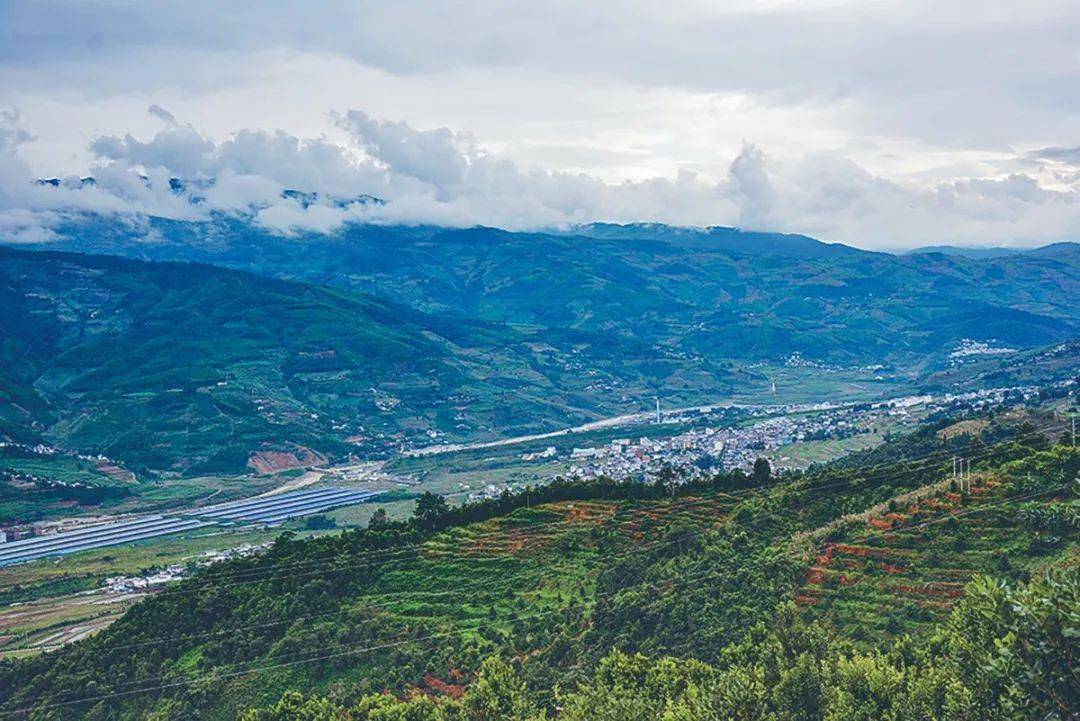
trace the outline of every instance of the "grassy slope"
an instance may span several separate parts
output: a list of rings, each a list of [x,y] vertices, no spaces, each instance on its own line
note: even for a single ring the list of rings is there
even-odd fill
[[[204,266],[141,263],[117,259],[1,250],[0,279],[19,301],[21,310],[5,320],[5,352],[12,356],[0,378],[6,395],[26,399],[4,418],[30,434],[29,421],[42,421],[36,430],[63,444],[116,457],[142,469],[214,472],[241,469],[251,452],[267,446],[287,450],[298,444],[341,455],[349,450],[345,437],[361,435],[361,450],[372,452],[435,428],[459,436],[488,437],[552,429],[626,410],[623,393],[639,396],[675,377],[685,381],[685,399],[713,398],[730,390],[732,371],[704,368],[677,359],[656,361],[633,338],[599,338],[578,332],[531,333],[497,325],[452,321],[424,315],[355,293],[262,278]]]
[[[674,513],[667,513],[654,502],[597,500],[553,503],[436,534],[417,550],[383,559],[378,574],[337,604],[320,601],[318,587],[333,588],[345,582],[339,565],[321,564],[295,570],[286,583],[306,589],[301,597],[308,601],[297,622],[266,630],[277,642],[263,650],[272,656],[303,655],[319,647],[320,629],[338,628],[344,618],[372,627],[365,632],[359,628],[335,639],[329,648],[364,640],[441,634],[437,642],[417,642],[400,650],[353,656],[313,669],[306,666],[230,680],[217,702],[223,704],[214,717],[225,718],[249,703],[267,703],[287,687],[306,684],[353,683],[363,687],[373,679],[396,684],[425,684],[425,678],[453,680],[455,667],[470,668],[484,649],[496,649],[521,630],[520,616],[532,616],[540,628],[556,621],[568,609],[587,614],[597,577],[613,553],[632,553],[637,544],[654,542],[670,523],[679,522],[703,530],[721,523],[731,502],[724,494],[710,494],[680,498]],[[177,670],[190,660],[192,673],[201,673],[204,643],[178,643],[187,651],[177,660]],[[125,631],[126,619],[102,635],[122,643],[142,637]],[[322,614],[329,619],[302,620],[309,614]],[[262,586],[267,592],[281,580]]]
[[[125,476],[113,477],[101,471],[96,463],[68,455],[38,455],[8,448],[0,450],[0,518],[6,521],[21,520],[33,520],[64,512],[81,505],[90,506],[110,505],[121,503],[136,493],[139,485]]]
[[[792,532],[814,529],[844,513],[856,512],[940,478],[940,465],[893,463],[882,468],[883,459],[907,456],[923,442],[887,445],[872,452],[863,463],[825,471],[777,489],[728,493],[698,491],[672,500],[570,501],[530,508],[435,535],[416,552],[365,551],[354,535],[307,544],[286,543],[264,559],[225,566],[201,582],[178,586],[175,592],[143,604],[94,640],[24,667],[37,680],[25,693],[84,694],[87,682],[103,689],[126,678],[191,680],[192,690],[166,694],[174,700],[131,699],[108,707],[109,715],[122,715],[150,704],[183,716],[197,706],[212,710],[211,718],[229,718],[238,707],[269,702],[287,688],[364,691],[438,685],[466,677],[481,657],[492,652],[537,659],[528,668],[536,685],[571,679],[610,647],[708,657],[757,620],[766,620],[777,602],[794,594],[802,563],[786,551]],[[1006,453],[1034,460],[1035,483],[1047,484],[1075,454],[1033,455],[1032,449],[1016,448]],[[229,671],[236,662],[322,658],[327,660],[212,680],[214,669]],[[847,606],[849,622],[837,626],[850,633],[867,608]],[[900,613],[902,628],[918,631],[921,619]],[[883,614],[894,605],[892,597],[870,599]],[[137,658],[126,649],[131,642],[151,644]],[[177,634],[166,648],[159,646],[163,627]],[[86,666],[87,653],[101,660],[98,667]],[[979,471],[992,476],[997,460]]]
[[[734,398],[769,402],[774,380],[781,399],[866,398],[897,391],[960,337],[987,338],[1022,347],[1075,335],[1077,319],[1067,296],[1078,281],[1076,254],[969,262],[926,255],[904,258],[851,251],[830,257],[747,254],[640,238],[611,240],[475,231],[356,229],[347,237],[287,243],[230,225],[230,242],[211,249],[167,242],[156,246],[116,244],[115,250],[157,257],[197,257],[261,272],[374,291],[415,307],[455,316],[425,315],[357,293],[267,279],[203,266],[137,263],[103,258],[0,250],[0,399],[0,433],[24,441],[43,435],[76,448],[107,452],[142,469],[214,472],[241,470],[251,450],[298,444],[341,455],[352,449],[343,439],[359,435],[364,454],[436,431],[458,439],[493,438],[556,428],[639,409],[657,393],[671,406]],[[896,360],[903,372],[845,373],[731,365],[759,359],[778,361],[795,351],[843,364]],[[973,375],[942,371],[927,381],[944,389]],[[104,229],[90,244],[109,246]]]

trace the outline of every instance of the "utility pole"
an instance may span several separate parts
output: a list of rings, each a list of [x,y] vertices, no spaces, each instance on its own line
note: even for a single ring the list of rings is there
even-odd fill
[[[658,396],[655,399],[656,408],[655,413],[655,422],[658,426],[661,422],[661,418],[660,403]]]

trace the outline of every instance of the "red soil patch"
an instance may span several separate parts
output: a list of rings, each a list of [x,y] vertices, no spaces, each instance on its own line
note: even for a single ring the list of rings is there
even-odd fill
[[[301,446],[291,451],[266,450],[253,452],[249,457],[248,466],[252,468],[259,473],[265,474],[317,465],[324,465],[328,459],[323,455],[309,448]]]
[[[425,674],[424,679],[424,691],[430,694],[440,694],[455,699],[460,699],[464,694],[466,690],[466,686],[460,683],[453,683],[444,681],[430,674]]]
[[[502,524],[489,528],[489,532],[475,539],[466,538],[460,539],[463,545],[460,552],[469,555],[508,554],[514,555],[539,551],[556,541],[561,532],[576,527],[589,527],[599,525],[611,518],[618,509],[616,504],[580,502],[574,501],[541,506],[546,510],[563,515],[561,519],[553,519],[550,525],[515,528],[504,528]]]
[[[491,535],[474,540],[467,546],[462,549],[462,553],[472,556],[477,555],[506,554],[515,555],[528,552],[534,552],[539,550],[550,543],[553,537],[543,532],[520,530],[507,530],[500,536]]]

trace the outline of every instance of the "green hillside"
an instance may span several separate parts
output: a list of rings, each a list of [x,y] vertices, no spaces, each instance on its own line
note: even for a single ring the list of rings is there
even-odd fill
[[[110,456],[140,470],[198,473],[243,471],[253,453],[268,451],[291,454],[303,462],[383,452],[405,441],[431,442],[431,433],[459,438],[487,438],[559,428],[627,410],[627,398],[651,397],[650,389],[670,384],[697,399],[728,393],[739,373],[724,365],[693,362],[648,350],[632,339],[571,331],[527,329],[427,315],[355,292],[277,280],[201,265],[138,262],[100,256],[0,251],[3,339],[0,349],[0,434],[20,443],[43,439],[69,449]]]
[[[264,556],[220,564],[139,604],[104,632],[50,654],[0,665],[0,711],[34,708],[33,718],[233,719],[249,706],[277,709],[253,712],[246,719],[469,719],[538,718],[561,707],[566,719],[654,719],[658,710],[686,708],[673,718],[972,718],[1009,718],[1014,704],[1056,712],[1077,686],[1064,661],[1075,643],[1076,529],[1049,543],[1009,540],[1009,564],[991,569],[1011,587],[979,582],[964,595],[948,594],[925,616],[912,613],[872,582],[841,587],[879,589],[855,603],[806,604],[806,586],[817,560],[804,557],[806,543],[870,543],[848,516],[889,506],[890,500],[943,480],[951,453],[968,453],[982,489],[994,478],[994,497],[1048,515],[1075,507],[1080,451],[1054,445],[1025,418],[995,418],[974,435],[940,434],[942,423],[831,466],[762,483],[737,472],[669,490],[637,484],[559,483],[516,496],[448,510],[436,495],[423,498],[413,519],[303,542],[285,536]],[[982,493],[979,502],[951,515],[986,543],[1010,523]],[[1025,654],[1004,671],[987,663],[1013,647]],[[887,623],[864,634],[853,621],[872,612]],[[329,698],[309,701],[285,693],[293,689]],[[1017,512],[1012,527],[1024,534],[1028,516]],[[800,693],[817,700],[798,714]],[[972,553],[972,570],[982,571],[985,557]],[[1042,582],[1042,570],[1070,567]],[[1034,418],[1052,432],[1061,422]],[[1030,604],[1036,619],[1020,613]],[[1049,672],[1053,681],[1031,680]]]
[[[202,224],[148,218],[148,231],[90,216],[61,227],[55,247],[90,252],[106,252],[153,260],[193,260],[247,270],[258,274],[359,289],[421,310],[464,318],[604,332],[702,359],[782,362],[795,352],[815,361],[842,365],[893,364],[910,372],[945,357],[964,337],[1022,349],[1077,337],[1080,314],[1073,299],[1080,284],[1080,246],[1065,243],[1042,252],[973,259],[934,253],[898,256],[820,242],[804,236],[743,232],[728,228],[689,229],[650,224],[584,226],[557,233],[509,232],[497,229],[351,225],[333,235],[278,236],[241,217],[218,217]],[[155,243],[144,242],[145,232],[152,232]]]
[[[100,220],[66,229],[63,242],[155,258],[199,259],[263,273],[258,275],[191,263],[139,262],[110,257],[0,249],[0,437],[28,445],[42,440],[68,450],[109,456],[143,475],[238,473],[253,465],[260,469],[381,455],[407,444],[489,439],[556,430],[604,417],[646,410],[657,395],[668,408],[734,399],[762,402],[882,397],[924,388],[941,391],[1065,379],[1075,366],[1077,322],[1073,292],[1080,283],[1080,264],[1071,245],[1055,253],[974,260],[931,254],[900,257],[869,253],[799,237],[615,227],[578,229],[593,236],[508,233],[487,229],[353,227],[343,236],[282,240],[237,220],[220,219],[218,242],[208,243],[209,226],[160,222],[161,244],[136,243],[130,232]],[[949,356],[963,338],[1018,352],[957,358]]]

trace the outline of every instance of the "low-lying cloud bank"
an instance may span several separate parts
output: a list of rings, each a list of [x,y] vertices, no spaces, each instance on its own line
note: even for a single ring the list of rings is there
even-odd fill
[[[783,161],[748,143],[732,161],[725,177],[710,178],[684,171],[673,177],[610,184],[591,176],[527,168],[486,151],[472,136],[444,128],[422,131],[405,123],[376,119],[356,109],[334,117],[348,142],[296,137],[281,131],[240,130],[223,142],[215,142],[156,104],[148,110],[165,125],[149,141],[130,136],[100,136],[90,145],[96,161],[91,170],[92,183],[65,177],[57,186],[36,183],[18,151],[34,138],[14,110],[0,113],[0,239],[7,242],[44,242],[53,238],[56,224],[72,214],[87,213],[202,221],[216,213],[239,214],[278,233],[336,232],[349,223],[426,223],[453,226],[490,225],[518,231],[598,221],[664,223],[689,226],[734,225],[747,229],[798,232],[869,248],[899,248],[941,243],[972,245],[1032,245],[1080,237],[1080,158],[1074,148],[1049,148],[1017,160],[1033,169],[991,178],[975,178],[925,185],[902,183],[874,175],[839,153],[821,152]],[[387,202],[350,201],[370,195]],[[1041,181],[1049,172],[1053,186]]]

